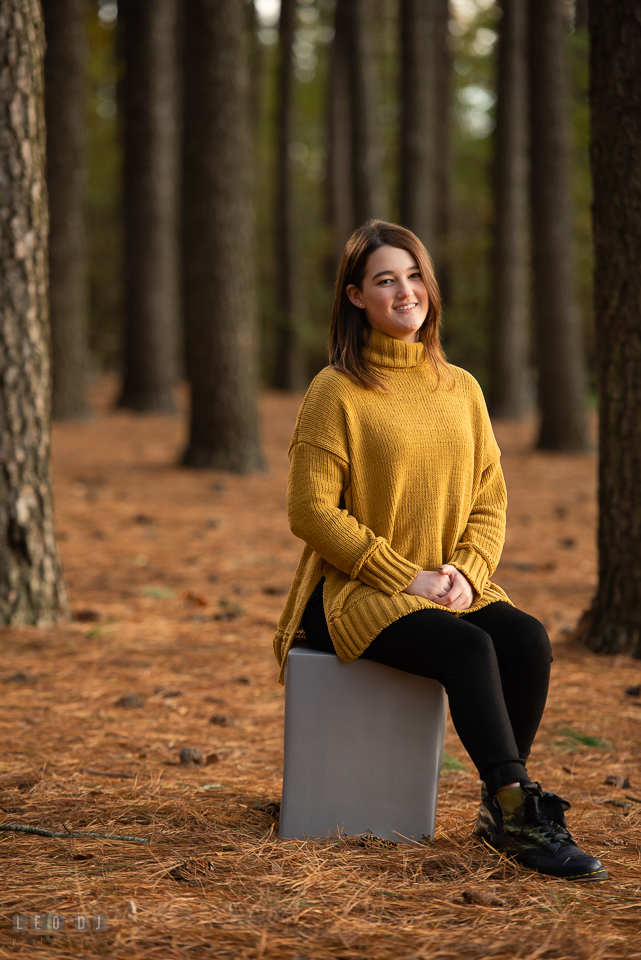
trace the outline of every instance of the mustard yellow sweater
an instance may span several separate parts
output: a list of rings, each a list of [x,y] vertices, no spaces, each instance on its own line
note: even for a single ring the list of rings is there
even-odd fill
[[[373,330],[369,346],[371,358],[387,377],[390,393],[363,388],[328,366],[313,381],[300,408],[289,451],[291,466],[286,500],[291,531],[306,543],[274,639],[275,655],[283,668],[308,599],[321,577],[325,578],[323,598],[330,634],[340,660],[348,662],[357,658],[386,626],[405,615],[422,608],[446,609],[433,602],[403,592],[420,570],[433,570],[448,562],[464,573],[476,591],[469,613],[508,596],[489,579],[497,566],[504,542],[506,495],[499,454],[480,386],[469,373],[451,365],[454,383],[446,375],[437,386],[436,375],[421,343],[405,343]]]

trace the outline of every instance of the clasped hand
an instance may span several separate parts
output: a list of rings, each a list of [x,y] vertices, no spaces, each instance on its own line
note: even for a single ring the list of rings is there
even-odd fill
[[[404,592],[430,600],[451,610],[465,610],[471,606],[474,598],[473,588],[467,579],[457,568],[450,564],[444,564],[435,571],[420,571]]]

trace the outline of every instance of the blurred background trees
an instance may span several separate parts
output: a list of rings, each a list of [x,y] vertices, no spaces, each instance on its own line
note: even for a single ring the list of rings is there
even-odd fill
[[[87,61],[89,49],[85,20],[86,0],[44,0],[43,5],[47,42],[45,58],[45,108],[47,135],[47,175],[50,219],[49,240],[50,308],[53,378],[53,417],[62,420],[83,417],[90,414],[85,391],[89,369],[88,342],[88,266],[85,220],[85,193],[87,186],[86,133],[87,93]]]
[[[290,145],[293,140],[295,117],[295,79],[293,59],[293,47],[296,23],[296,0],[281,0],[279,20],[276,113],[276,183],[274,213],[276,263],[275,308],[278,318],[275,336],[272,385],[281,389],[305,389],[307,384],[306,357],[299,330],[300,298],[299,268],[294,225],[295,196]]]
[[[538,403],[541,419],[538,442],[539,448],[553,450],[582,450],[590,447],[585,407],[584,348],[577,309],[572,242],[572,212],[570,156],[571,142],[569,71],[567,44],[567,8],[557,0],[530,0],[528,7],[528,42],[530,138],[530,180],[533,289],[533,314],[538,374]]]
[[[535,250],[549,248],[545,238],[535,245],[533,278],[529,255],[529,190],[549,180],[528,148],[526,92],[528,87],[526,5],[509,0],[334,0],[243,0],[250,73],[250,114],[253,136],[255,255],[259,320],[258,367],[262,384],[301,390],[323,364],[335,265],[347,235],[366,217],[379,215],[408,224],[428,241],[444,296],[444,341],[450,360],[471,370],[486,389],[495,415],[521,416],[537,407],[537,377],[547,376],[545,362],[557,362],[541,400],[549,399],[545,423],[557,412],[557,430],[573,433],[571,442],[540,433],[543,446],[582,446],[586,442],[584,407],[594,405],[594,340],[592,332],[592,270],[587,105],[587,32],[584,8],[561,0],[545,0],[558,20],[556,48],[541,40],[559,67],[548,83],[533,75],[533,120],[551,95],[556,113],[548,114],[547,135],[565,151],[563,178],[552,201],[555,226],[563,209],[569,259],[548,256],[547,266],[566,273],[554,286],[562,300],[557,307],[551,291],[533,297],[549,283]],[[152,360],[148,317],[153,317],[178,376],[183,375],[184,306],[172,306],[171,275],[185,251],[172,258],[168,229],[163,254],[134,222],[151,202],[153,181],[165,170],[165,187],[156,186],[156,203],[167,202],[170,164],[152,138],[153,97],[159,97],[169,118],[171,66],[158,74],[165,87],[150,87],[152,22],[144,45],[130,28],[134,53],[127,53],[127,17],[170,4],[125,0],[85,0],[86,31],[89,41],[87,133],[88,184],[86,198],[89,262],[89,337],[93,368],[124,373],[123,402],[143,410],[144,402],[130,399],[164,363]],[[551,345],[567,325],[576,346]],[[545,212],[535,198],[534,233]],[[581,387],[581,357],[587,361],[587,389]],[[174,341],[166,317],[171,313],[177,328]],[[181,31],[173,31],[178,61]],[[135,371],[135,351],[147,369]],[[174,376],[165,362],[164,384]],[[556,95],[565,75],[566,96]],[[546,146],[541,162],[553,162]]]
[[[123,381],[118,405],[141,411],[173,412],[175,408],[173,390],[178,378],[178,209],[180,144],[178,120],[178,0],[119,0],[118,22],[121,57],[121,97],[123,120],[123,270],[124,288],[122,354]]]
[[[492,270],[492,297],[494,308],[489,331],[489,391],[488,402],[491,416],[521,419],[527,410],[530,366],[529,333],[529,274],[528,265],[529,241],[527,201],[528,161],[527,7],[523,0],[503,0],[499,32],[497,66],[497,92],[493,186],[495,218]]]
[[[263,462],[258,433],[257,318],[253,196],[253,174],[249,48],[243,0],[186,0],[184,7],[184,63],[182,217],[183,289],[187,374],[191,387],[190,437],[183,461],[186,466],[215,468],[242,473],[262,468]]]
[[[191,387],[190,435],[183,463],[240,472],[262,468],[256,402],[260,383],[302,390],[324,362],[336,257],[352,228],[373,215],[407,223],[425,239],[434,257],[445,303],[444,343],[452,361],[471,370],[488,390],[493,413],[516,418],[538,407],[540,449],[585,450],[591,445],[587,415],[598,374],[601,415],[601,579],[588,642],[641,653],[637,612],[641,575],[637,560],[639,499],[638,246],[638,168],[639,24],[610,3],[591,11],[594,214],[596,246],[596,340],[592,328],[593,261],[590,210],[587,5],[583,0],[261,0],[103,0],[31,0],[26,19],[14,11],[15,0],[1,0],[4,77],[3,391],[7,465],[0,549],[8,554],[0,601],[27,619],[65,608],[51,531],[48,470],[49,338],[48,306],[51,302],[54,415],[62,419],[86,415],[85,384],[90,371],[116,371],[122,378],[120,404],[138,410],[173,411],[175,382],[183,375]],[[609,633],[601,628],[625,593],[625,615]],[[44,112],[49,126],[46,185],[44,181]],[[43,89],[43,11],[48,46]],[[27,82],[17,77],[17,49]],[[620,586],[631,569],[630,592]]]

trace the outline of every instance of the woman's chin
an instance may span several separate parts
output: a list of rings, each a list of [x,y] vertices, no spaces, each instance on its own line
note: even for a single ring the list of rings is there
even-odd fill
[[[418,340],[418,334],[420,327],[409,323],[405,325],[396,325],[394,332],[390,332],[389,335],[395,338],[410,342],[414,342]]]
[[[393,338],[410,342],[418,340],[418,334],[423,322],[417,324],[416,320],[410,320],[408,317],[405,322],[399,321],[395,318],[391,321],[372,322],[371,318],[368,318],[372,328],[384,334]]]

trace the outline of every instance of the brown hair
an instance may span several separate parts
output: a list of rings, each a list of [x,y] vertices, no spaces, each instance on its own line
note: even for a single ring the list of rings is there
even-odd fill
[[[404,249],[414,257],[428,294],[429,304],[427,315],[418,333],[418,338],[423,345],[440,381],[441,372],[447,368],[447,361],[440,342],[441,300],[432,260],[423,243],[408,229],[382,220],[370,220],[356,230],[346,244],[338,267],[329,340],[329,360],[332,367],[342,371],[359,384],[374,389],[388,389],[382,375],[366,357],[366,348],[371,331],[364,310],[353,305],[345,290],[351,283],[360,289],[366,272],[368,259],[374,250],[386,245]]]

